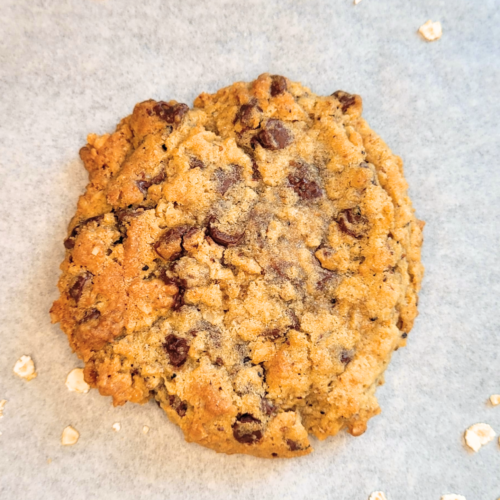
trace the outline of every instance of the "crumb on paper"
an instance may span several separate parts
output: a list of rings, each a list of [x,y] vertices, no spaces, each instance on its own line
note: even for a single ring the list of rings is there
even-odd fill
[[[442,496],[441,495],[441,500],[466,500],[466,498],[464,496],[455,494],[447,494]]]
[[[149,427],[147,426],[143,426],[142,431],[145,435],[146,434],[149,432]]]
[[[5,405],[7,402],[7,400],[0,400],[0,418],[4,417],[3,416],[3,412]]]
[[[61,444],[67,446],[73,445],[76,444],[79,438],[79,432],[71,426],[67,426],[63,431],[61,437]]]
[[[497,395],[491,395],[489,399],[490,399],[491,404],[494,406],[496,406],[500,404],[500,395],[496,394]]]
[[[418,31],[423,37],[426,41],[435,41],[440,39],[442,35],[442,27],[440,22],[432,22],[432,20],[429,20],[421,26]]]
[[[385,495],[382,491],[378,491],[374,492],[370,495],[369,500],[387,500],[386,496]]]
[[[112,425],[113,430],[117,432],[120,431],[121,427],[120,423],[118,422],[117,422]]]
[[[354,2],[354,6],[355,5],[359,4],[361,1],[362,0],[354,0],[353,4]]]
[[[15,365],[13,370],[15,374],[24,379],[28,381],[34,379],[37,375],[34,363],[30,356],[24,355],[17,361]]]
[[[84,380],[83,368],[75,368],[67,376],[65,384],[69,391],[80,393],[87,393],[91,387]]]
[[[490,425],[483,423],[477,423],[468,428],[465,433],[465,439],[466,443],[472,450],[476,452],[484,445],[492,441],[496,434]]]

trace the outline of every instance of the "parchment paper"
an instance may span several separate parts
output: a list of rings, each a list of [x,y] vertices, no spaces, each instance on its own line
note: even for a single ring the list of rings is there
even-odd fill
[[[500,391],[499,335],[500,229],[500,20],[498,0],[364,0],[355,7],[350,0],[171,0],[167,1],[1,0],[0,11],[0,399],[8,400],[0,424],[0,498],[5,499],[346,499],[366,499],[373,490],[384,490],[389,500],[438,499],[444,493],[460,493],[470,500],[493,500],[500,496],[500,449],[496,440],[476,454],[466,451],[462,432],[473,423],[485,421],[500,432],[500,409],[487,406],[487,397]],[[272,461],[243,456],[225,456],[184,441],[181,433],[153,403],[115,408],[95,391],[85,395],[69,392],[63,383],[68,372],[80,363],[58,326],[51,326],[48,311],[55,297],[66,228],[87,178],[77,154],[89,132],[103,133],[113,130],[118,120],[131,112],[135,103],[150,98],[189,102],[203,91],[211,92],[238,80],[251,80],[266,71],[284,75],[310,86],[315,92],[329,94],[339,89],[362,94],[366,119],[405,161],[405,170],[418,216],[426,221],[424,255],[426,274],[420,301],[420,316],[405,348],[396,352],[378,396],[384,413],[370,421],[368,432],[357,439],[345,434],[320,442],[314,440],[315,453],[301,459]],[[11,373],[15,362],[24,353],[34,357],[39,377],[28,383]],[[426,43],[415,32],[428,19],[442,21],[444,35],[438,42]],[[80,441],[73,447],[60,446],[61,431],[70,424],[80,431]],[[122,423],[120,432],[112,431],[114,421]]]

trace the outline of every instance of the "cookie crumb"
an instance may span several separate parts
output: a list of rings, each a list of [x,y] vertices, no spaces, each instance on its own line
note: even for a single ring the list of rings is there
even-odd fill
[[[370,495],[369,500],[387,500],[387,499],[384,493],[380,491],[375,491],[377,492],[374,492]]]
[[[61,444],[67,446],[73,445],[76,444],[79,438],[79,432],[71,426],[67,426],[63,431],[62,433],[61,440]]]
[[[113,430],[117,432],[120,431],[121,427],[120,423],[118,422],[117,422],[112,425]]]
[[[423,37],[426,41],[435,41],[440,39],[442,35],[442,27],[440,22],[432,22],[432,20],[429,20],[421,26],[418,31]]]
[[[84,380],[83,368],[75,368],[67,376],[65,384],[69,391],[73,392],[82,393],[87,393],[91,387]]]
[[[15,365],[13,370],[15,374],[24,379],[28,381],[34,379],[37,375],[34,363],[30,356],[24,355],[17,361]]]
[[[491,404],[494,406],[496,406],[500,404],[500,395],[496,394],[498,395],[491,395],[489,399],[490,399]]]
[[[0,400],[0,418],[4,417],[3,416],[3,412],[5,405],[7,402],[7,400]]]
[[[441,495],[441,500],[466,500],[466,498],[464,496],[455,494],[447,494],[442,496]]]
[[[490,425],[483,423],[477,423],[468,428],[465,433],[465,439],[466,443],[472,450],[476,452],[484,445],[492,441],[496,434]]]
[[[142,432],[145,434],[147,434],[149,431],[149,427],[147,426],[143,426]]]
[[[354,0],[353,4],[354,2],[354,6],[355,5],[359,4],[361,1],[362,0]]]

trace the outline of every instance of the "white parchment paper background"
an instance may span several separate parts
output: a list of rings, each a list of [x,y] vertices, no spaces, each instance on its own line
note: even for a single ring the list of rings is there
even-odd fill
[[[469,453],[462,444],[462,431],[473,422],[486,421],[500,432],[500,409],[486,406],[488,395],[500,392],[499,332],[500,230],[500,9],[499,0],[364,0],[355,7],[350,0],[147,0],[0,0],[0,398],[8,400],[0,427],[0,498],[5,499],[346,499],[365,499],[374,490],[383,489],[390,500],[431,500],[453,491],[473,500],[494,499],[500,496],[500,449],[496,441],[476,454]],[[378,395],[384,413],[370,422],[368,433],[356,439],[345,435],[314,444],[316,452],[302,459],[269,461],[242,456],[223,456],[184,441],[180,432],[153,403],[112,408],[109,400],[92,391],[87,396],[68,392],[64,384],[66,374],[79,363],[58,326],[51,326],[47,312],[54,301],[66,227],[87,179],[77,154],[89,132],[106,133],[144,98],[175,99],[191,104],[196,95],[241,80],[251,80],[264,71],[285,75],[327,95],[338,89],[362,94],[367,121],[403,159],[417,214],[426,221],[424,253],[426,275],[420,302],[420,316],[405,348],[396,353]],[[23,353],[33,356],[40,376],[28,384],[11,373],[15,362]],[[415,32],[429,18],[443,22],[442,40],[427,44]],[[60,431],[70,423],[82,433],[74,447],[60,446]],[[110,428],[117,420],[123,428],[117,433]],[[143,424],[152,428],[147,436],[142,433]]]

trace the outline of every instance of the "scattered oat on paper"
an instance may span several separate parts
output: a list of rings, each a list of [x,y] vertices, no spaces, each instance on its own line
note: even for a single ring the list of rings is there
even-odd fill
[[[67,426],[63,431],[62,433],[61,440],[61,444],[67,446],[76,444],[79,438],[79,432],[71,426]]]
[[[120,423],[118,422],[117,422],[112,425],[113,430],[117,432],[120,431],[121,427]]]
[[[430,41],[435,41],[440,39],[442,35],[442,27],[440,22],[432,22],[432,20],[429,20],[419,28],[418,32],[422,35],[425,40]]]
[[[87,393],[91,387],[85,382],[82,368],[74,368],[68,375],[65,382],[66,386],[70,391],[80,393]]]
[[[15,374],[24,379],[28,381],[34,379],[37,375],[35,368],[34,363],[30,356],[24,355],[17,361],[15,365],[13,370]]]
[[[492,441],[496,434],[490,425],[483,423],[477,423],[468,428],[465,433],[465,439],[466,443],[472,450],[476,452],[484,445]]]
[[[142,432],[145,434],[147,434],[149,431],[149,427],[147,426],[143,426]]]
[[[441,495],[441,500],[466,500],[466,498],[464,496],[455,494],[447,494],[442,496]]]
[[[354,2],[354,6],[355,5],[359,4],[361,1],[362,0],[354,0],[353,4]]]
[[[491,395],[490,397],[490,401],[493,406],[496,406],[500,404],[500,395]]]
[[[377,492],[374,492],[370,495],[369,500],[387,500],[387,499],[384,493],[380,491],[375,491]]]
[[[3,416],[3,412],[5,405],[7,402],[7,400],[0,400],[0,418],[4,417]]]

